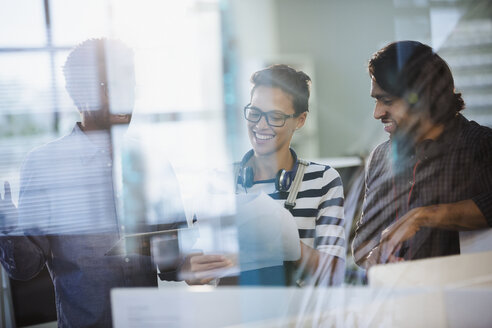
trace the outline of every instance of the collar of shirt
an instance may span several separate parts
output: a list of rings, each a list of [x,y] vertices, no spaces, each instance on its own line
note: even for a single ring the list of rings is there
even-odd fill
[[[108,133],[104,131],[98,131],[90,132],[92,140],[88,137],[86,133],[82,131],[81,126],[80,128],[81,123],[77,122],[72,130],[70,136],[74,137],[76,141],[76,151],[77,151],[82,164],[83,166],[87,165],[91,161],[99,154],[108,154],[109,157],[109,152],[111,141]],[[97,139],[97,142],[92,141]]]
[[[459,125],[463,124],[463,122],[467,120],[459,113],[451,122],[446,125],[444,130],[438,138],[434,140],[428,139],[423,141],[416,145],[415,150],[415,154],[417,159],[422,161],[436,158],[441,156],[448,151],[450,146],[456,142],[458,137]]]

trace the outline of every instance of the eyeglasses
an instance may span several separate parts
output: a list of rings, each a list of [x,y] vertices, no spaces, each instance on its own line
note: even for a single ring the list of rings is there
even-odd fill
[[[286,115],[278,111],[274,111],[264,112],[257,108],[249,104],[244,107],[244,118],[250,122],[257,123],[261,120],[262,116],[265,116],[268,125],[274,127],[280,127],[284,126],[287,119],[290,118],[294,118],[298,116],[297,114]]]

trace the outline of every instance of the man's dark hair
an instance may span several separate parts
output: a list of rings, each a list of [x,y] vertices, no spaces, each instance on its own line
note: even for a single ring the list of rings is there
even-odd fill
[[[416,41],[399,41],[388,45],[374,54],[370,60],[368,66],[370,75],[381,88],[392,95],[404,99],[411,108],[428,110],[431,118],[436,123],[445,123],[451,120],[458,113],[463,110],[465,105],[460,93],[455,93],[454,81],[450,69],[445,61],[428,46]]]
[[[292,96],[293,107],[297,116],[309,110],[308,104],[310,93],[311,78],[304,72],[295,70],[287,65],[281,64],[277,64],[256,72],[251,77],[250,81],[254,85],[251,91],[251,97],[258,86],[263,86],[279,88],[284,92]]]
[[[67,90],[78,110],[90,110],[99,109],[101,104],[101,93],[108,82],[108,66],[111,66],[111,62],[123,59],[124,61],[133,63],[134,54],[133,50],[120,41],[111,39],[97,38],[86,40],[78,45],[70,52],[63,68]]]

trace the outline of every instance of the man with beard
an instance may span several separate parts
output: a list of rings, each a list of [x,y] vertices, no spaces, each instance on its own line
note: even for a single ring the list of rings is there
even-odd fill
[[[460,93],[455,92],[452,74],[446,62],[429,47],[416,41],[402,41],[390,44],[373,55],[369,63],[369,71],[371,78],[371,97],[375,98],[374,118],[384,123],[384,130],[390,134],[389,140],[379,145],[371,154],[366,172],[366,185],[363,213],[358,223],[352,247],[356,263],[366,269],[375,264],[456,254],[460,254],[459,231],[483,229],[492,226],[492,130],[467,119],[459,113],[465,107]]]

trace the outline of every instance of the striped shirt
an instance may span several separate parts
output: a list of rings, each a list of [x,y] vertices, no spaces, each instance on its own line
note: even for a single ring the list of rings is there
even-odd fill
[[[346,246],[344,224],[344,214],[343,207],[344,201],[342,181],[337,171],[331,167],[311,162],[306,169],[296,200],[296,206],[290,210],[294,218],[298,228],[300,240],[307,245],[320,251],[344,259]],[[238,193],[259,193],[263,191],[283,205],[287,198],[289,192],[280,192],[276,190],[274,178],[269,180],[255,181],[251,188],[246,188],[242,186],[238,186]]]

